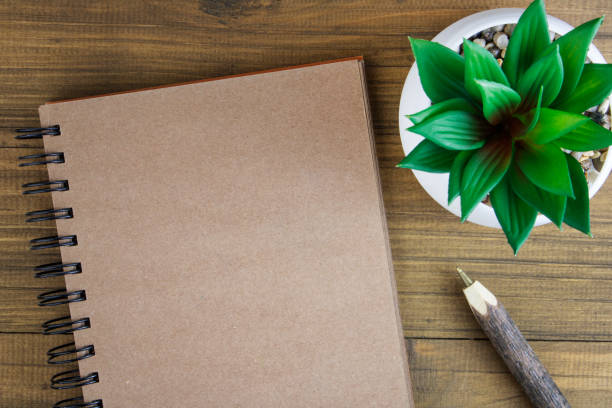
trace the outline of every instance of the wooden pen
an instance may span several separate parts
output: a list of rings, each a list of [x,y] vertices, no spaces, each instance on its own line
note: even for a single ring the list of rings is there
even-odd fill
[[[521,333],[503,306],[492,293],[483,286],[480,282],[471,280],[465,272],[458,268],[456,268],[465,285],[463,292],[476,319],[498,353],[502,358],[512,374],[521,386],[533,404],[537,408],[570,408],[569,404],[551,377]]]

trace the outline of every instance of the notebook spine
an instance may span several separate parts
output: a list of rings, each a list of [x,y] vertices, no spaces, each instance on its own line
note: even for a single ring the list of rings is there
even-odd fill
[[[51,348],[47,353],[48,358],[47,362],[52,365],[71,364],[95,356],[94,344],[77,347],[73,341]],[[42,325],[42,335],[71,335],[77,331],[89,329],[92,325],[89,317],[73,320],[69,315],[45,321]],[[52,377],[50,383],[51,388],[61,390],[77,388],[100,382],[98,372],[92,372],[82,376],[78,369],[60,372]],[[85,301],[87,301],[86,290],[67,291],[64,287],[38,294],[39,306],[50,307]],[[35,278],[41,279],[83,273],[81,262],[55,262],[34,267]],[[70,219],[74,217],[73,208],[52,208],[27,212],[25,221],[29,223]],[[30,250],[43,250],[65,246],[78,246],[77,235],[55,235],[30,240]],[[44,180],[23,184],[23,195],[69,191],[68,180]],[[19,167],[65,164],[65,157],[63,152],[46,153],[21,156]],[[46,136],[60,136],[61,132],[59,124],[50,127],[17,129],[15,139],[40,139]],[[56,402],[52,408],[103,408],[103,403],[101,399],[86,401],[80,396]]]

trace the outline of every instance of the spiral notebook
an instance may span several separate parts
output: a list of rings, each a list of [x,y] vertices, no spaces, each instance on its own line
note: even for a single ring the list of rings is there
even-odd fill
[[[45,332],[74,333],[74,344],[59,344],[48,353],[52,364],[78,360],[79,370],[59,372],[51,381],[52,388],[83,387],[84,398],[61,402],[58,406],[117,407],[411,407],[412,399],[372,133],[362,58],[349,59],[46,104],[40,107],[41,128],[23,131],[18,138],[44,138],[45,154],[25,157],[31,165],[47,164],[50,181],[25,184],[25,194],[51,193],[55,209],[32,209],[28,221],[55,222],[59,235],[32,240],[33,250],[61,247],[62,263],[37,266],[37,277],[65,275],[66,288],[44,293],[38,298],[43,306],[69,303],[71,316],[44,323]]]

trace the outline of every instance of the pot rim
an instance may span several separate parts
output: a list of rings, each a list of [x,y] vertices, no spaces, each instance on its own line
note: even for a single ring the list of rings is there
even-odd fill
[[[440,43],[452,49],[458,49],[464,38],[468,38],[483,30],[497,25],[517,23],[524,10],[519,8],[499,8],[479,12],[465,17],[448,26],[431,40]],[[403,115],[420,111],[431,104],[424,92],[419,79],[417,66],[414,62],[404,82],[399,109],[399,127],[403,150],[406,155],[424,138],[407,130],[413,123]],[[432,173],[416,170],[412,170],[415,176],[421,185],[431,197],[443,207],[454,214],[460,217],[460,196],[448,206],[447,199],[448,173]],[[501,227],[491,206],[479,203],[467,220],[480,225],[497,228]],[[612,157],[608,155],[599,175],[589,186],[589,198],[593,197],[601,187],[612,169]],[[561,35],[571,31],[574,27],[564,21],[552,16],[547,15],[549,30]],[[590,60],[595,63],[606,63],[603,56],[592,43],[587,54]],[[548,224],[551,220],[539,213],[534,226]]]

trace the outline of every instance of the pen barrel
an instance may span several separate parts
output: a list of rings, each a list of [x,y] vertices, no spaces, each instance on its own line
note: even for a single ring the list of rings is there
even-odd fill
[[[519,330],[501,303],[495,301],[496,305],[486,303],[486,313],[482,314],[470,304],[472,310],[482,329],[488,337],[493,345],[508,367],[510,371],[521,386],[535,407],[540,408],[569,408],[570,405]]]

